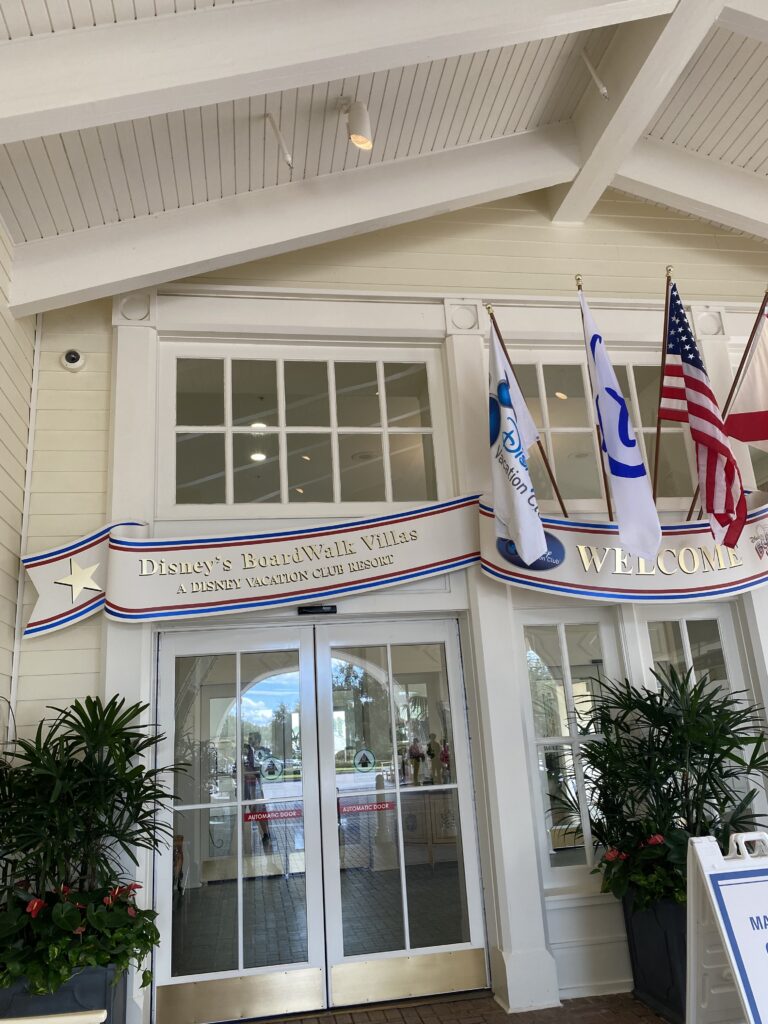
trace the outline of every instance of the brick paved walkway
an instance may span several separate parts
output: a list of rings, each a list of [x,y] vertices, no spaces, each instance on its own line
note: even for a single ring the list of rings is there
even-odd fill
[[[446,997],[435,1000],[397,1004],[388,1004],[324,1013],[306,1018],[291,1018],[291,1024],[647,1024],[659,1024],[661,1018],[627,994],[569,1000],[558,1008],[507,1015],[490,995],[474,995],[466,997]]]

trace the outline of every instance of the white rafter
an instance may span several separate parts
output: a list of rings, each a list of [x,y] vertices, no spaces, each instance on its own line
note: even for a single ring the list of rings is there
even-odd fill
[[[553,219],[558,222],[581,222],[586,218],[624,161],[715,22],[723,7],[723,0],[680,0],[672,15],[621,27],[599,68],[600,77],[608,88],[609,101],[603,100],[596,89],[589,89],[577,112],[575,124],[583,158],[582,167],[571,185],[556,196],[553,205]]]
[[[726,0],[726,5],[719,19],[721,25],[740,35],[752,38],[759,41],[768,42],[768,4],[763,0]]]
[[[613,183],[615,187],[638,196],[744,232],[768,239],[768,180],[737,168],[728,167],[674,145],[644,138],[635,147],[621,168]]]
[[[462,148],[275,187],[129,221],[24,243],[15,248],[10,307],[16,317],[204,272],[559,184],[572,179],[578,169],[577,149],[571,126],[560,125]]]
[[[273,92],[399,66],[590,29],[671,11],[676,0],[478,0],[469,9],[465,0],[388,0],[384,3],[363,3],[353,0],[319,3],[315,0],[268,0],[257,4],[219,6],[205,10],[20,39],[0,44],[0,143],[9,142]]]

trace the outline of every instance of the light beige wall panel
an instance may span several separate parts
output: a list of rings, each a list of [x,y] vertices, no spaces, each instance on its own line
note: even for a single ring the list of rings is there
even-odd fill
[[[34,319],[14,320],[7,308],[10,267],[10,244],[0,229],[0,369],[0,503],[0,698],[8,699],[10,695],[11,673],[21,539],[21,525],[30,410],[34,345]],[[0,734],[4,735],[7,718],[5,702],[0,699]]]
[[[509,294],[561,295],[573,292],[575,272],[583,274],[590,296],[659,298],[663,293],[664,266],[672,262],[684,300],[721,299],[757,301],[763,293],[768,265],[768,244],[614,191],[607,192],[584,225],[552,225],[543,193],[521,196],[205,275],[190,280],[261,286],[370,290],[478,293],[485,296]]]
[[[91,303],[45,314],[43,320],[37,417],[33,451],[28,546],[32,552],[70,541],[104,525],[106,514],[107,458],[111,380],[111,301]],[[17,722],[22,735],[34,729],[42,716],[50,716],[49,704],[61,706],[100,692],[102,619],[100,615],[48,636],[26,640],[22,644]],[[62,353],[72,347],[86,354],[86,366],[76,374],[64,369],[59,361]],[[26,588],[25,615],[31,611],[35,593]]]

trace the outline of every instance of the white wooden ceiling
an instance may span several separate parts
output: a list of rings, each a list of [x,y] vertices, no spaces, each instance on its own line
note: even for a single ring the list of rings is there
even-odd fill
[[[385,3],[336,0],[0,0],[0,219],[13,247],[11,309],[18,315],[157,283],[532,190],[547,189],[552,220],[565,226],[581,223],[608,186],[765,238],[768,230],[768,0],[471,0],[389,0]],[[367,154],[348,144],[340,98],[365,100],[370,113],[375,146]],[[267,115],[279,125],[294,159],[292,170],[282,158]],[[583,55],[596,67],[594,83]]]
[[[98,25],[132,21],[238,3],[251,3],[259,0],[0,0],[0,40],[19,39],[27,37],[94,27]]]
[[[768,176],[768,44],[718,27],[712,30],[705,42],[678,80],[668,99],[649,128],[648,137],[677,146],[732,166],[764,176]]]
[[[407,66],[261,96],[23,141],[0,147],[0,213],[16,243],[172,210],[228,196],[361,167],[446,150],[570,120],[588,84],[588,72],[580,54],[583,49],[598,65],[615,31],[612,27]],[[374,139],[374,148],[366,153],[348,144],[344,119],[338,110],[341,97],[364,100],[369,109]],[[279,125],[295,162],[292,171],[281,157],[266,114]]]

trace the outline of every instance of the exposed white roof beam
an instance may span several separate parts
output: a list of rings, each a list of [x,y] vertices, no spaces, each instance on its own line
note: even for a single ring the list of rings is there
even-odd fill
[[[721,25],[738,34],[764,42],[768,42],[768,4],[763,0],[727,0],[726,5],[719,20]]]
[[[726,226],[768,239],[768,181],[752,173],[724,165],[671,144],[643,138],[636,146],[613,181],[615,187],[638,196]]]
[[[575,123],[583,159],[582,167],[571,185],[553,196],[553,219],[558,222],[580,222],[584,221],[644,131],[661,104],[714,24],[723,7],[723,0],[680,0],[674,12],[669,18],[661,17],[637,24],[621,26],[599,68],[599,74],[608,89],[609,98],[606,102],[595,89],[589,88],[577,112]]]
[[[15,247],[10,306],[14,315],[20,316],[208,271],[559,184],[572,179],[578,169],[577,145],[570,125],[557,125],[518,135],[448,151],[302,181],[137,219],[29,242]]]
[[[315,0],[267,0],[261,3],[228,5],[166,17],[111,24],[0,43],[0,144],[251,96],[436,59],[658,15],[674,8],[675,0],[483,0],[476,0],[468,10],[466,0],[389,0],[376,4],[348,0],[320,3]]]

